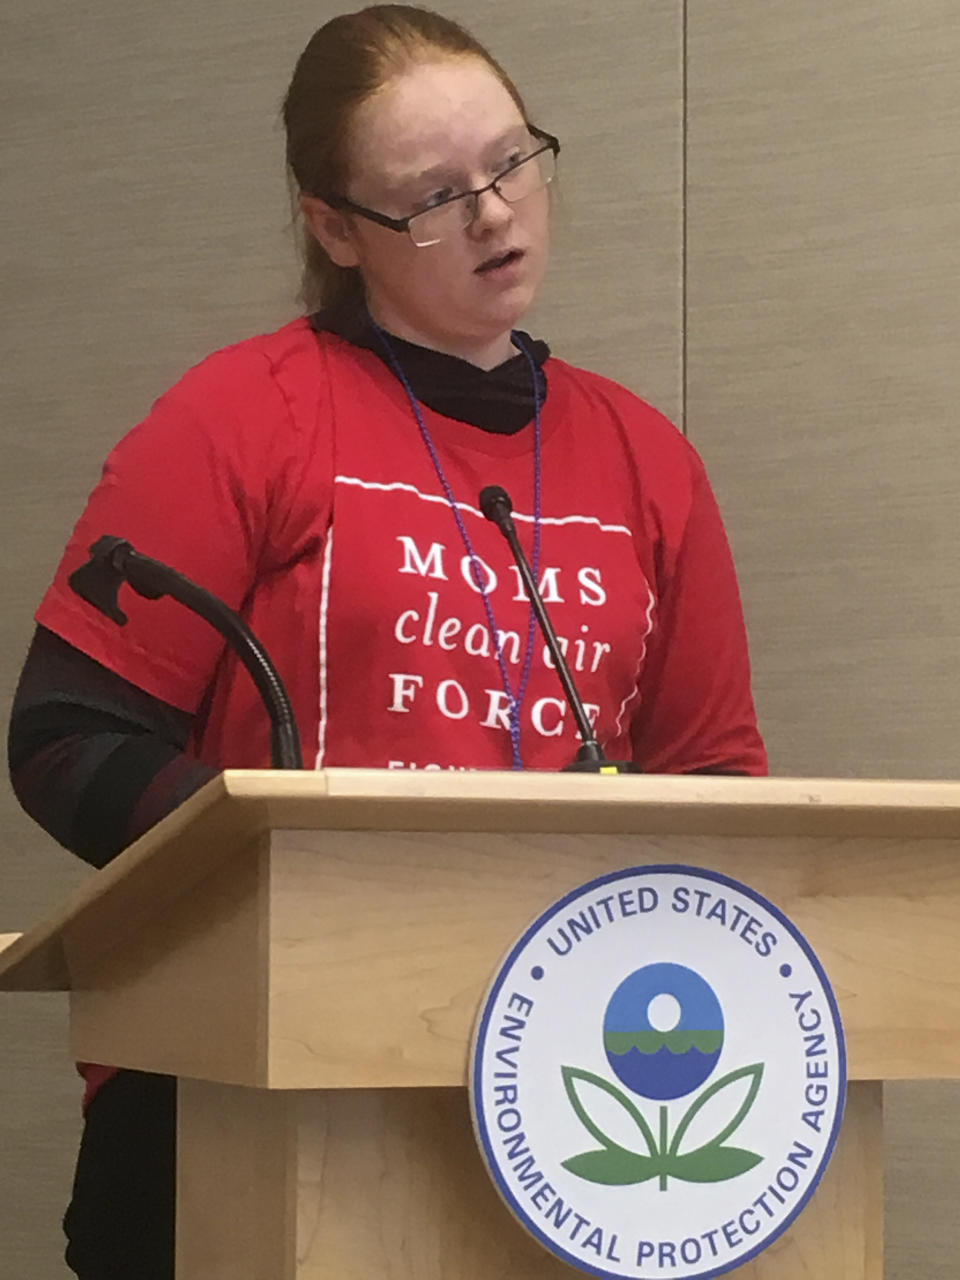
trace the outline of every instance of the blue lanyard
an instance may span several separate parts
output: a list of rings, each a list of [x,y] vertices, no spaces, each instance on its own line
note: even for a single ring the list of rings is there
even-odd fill
[[[515,693],[507,668],[502,642],[478,558],[417,400],[387,335],[371,318],[371,324],[385,350],[391,367],[404,388],[420,432],[453,515],[469,559],[474,580],[481,596],[508,706],[513,770],[522,770],[520,713],[530,677],[536,637],[536,619],[532,604],[530,608],[526,649],[519,687]],[[534,400],[534,507],[533,576],[538,581],[541,545],[541,401],[537,368],[532,355],[518,333],[513,332],[510,339],[526,359],[532,375]]]

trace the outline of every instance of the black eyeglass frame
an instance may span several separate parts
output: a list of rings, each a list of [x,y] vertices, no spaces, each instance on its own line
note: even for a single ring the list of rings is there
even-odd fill
[[[424,209],[402,218],[394,218],[380,212],[359,205],[344,196],[317,193],[332,209],[347,210],[394,231],[401,233],[409,233],[410,222],[424,214],[471,196],[476,199],[490,190],[499,190],[497,185],[518,166],[512,166],[499,174],[490,182],[480,188],[460,192]],[[555,157],[560,153],[560,142],[556,137],[528,123],[526,127],[532,136],[545,144],[524,158],[521,163],[527,163],[547,151],[552,151]]]

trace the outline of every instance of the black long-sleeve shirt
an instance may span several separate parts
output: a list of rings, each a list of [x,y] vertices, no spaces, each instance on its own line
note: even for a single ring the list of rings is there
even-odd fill
[[[11,782],[23,808],[64,846],[99,868],[217,773],[187,753],[193,717],[156,698],[112,672],[41,626],[32,640],[13,705],[8,746]]]

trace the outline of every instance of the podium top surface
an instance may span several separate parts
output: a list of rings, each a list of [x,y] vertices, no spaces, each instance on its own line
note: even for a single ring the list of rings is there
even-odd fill
[[[755,835],[925,835],[942,838],[960,834],[960,782],[727,777],[699,775],[632,775],[606,776],[526,772],[330,769],[323,771],[226,771],[204,789],[203,795],[220,785],[224,796],[268,827],[311,829],[365,829],[479,831],[608,832]]]
[[[163,899],[163,883],[188,871],[192,879],[227,857],[237,844],[273,830],[487,832],[774,837],[778,836],[960,838],[960,782],[622,775],[328,769],[324,771],[225,771],[103,869],[92,875],[52,918],[22,936],[0,933],[0,990],[62,989],[68,985],[61,942],[66,931],[92,911],[116,910]],[[18,922],[0,919],[0,929],[10,929]]]

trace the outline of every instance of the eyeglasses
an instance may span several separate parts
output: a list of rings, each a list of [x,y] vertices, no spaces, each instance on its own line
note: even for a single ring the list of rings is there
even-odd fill
[[[330,195],[322,197],[331,208],[349,211],[394,231],[407,233],[417,247],[430,247],[468,227],[476,217],[480,196],[493,189],[506,203],[514,204],[546,187],[555,177],[560,144],[557,138],[528,124],[531,137],[544,144],[516,160],[485,186],[439,199],[424,209],[399,219],[359,205],[344,196]]]

